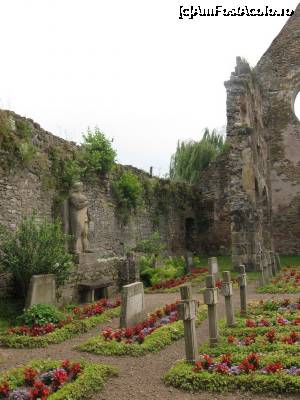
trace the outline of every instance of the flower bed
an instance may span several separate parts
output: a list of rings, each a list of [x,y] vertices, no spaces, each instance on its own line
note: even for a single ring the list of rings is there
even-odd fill
[[[299,268],[295,267],[286,267],[274,278],[271,280],[270,284],[264,286],[257,289],[258,293],[300,293],[300,272]]]
[[[299,326],[300,322],[299,301],[286,299],[282,301],[268,301],[255,303],[248,307],[248,314],[245,318],[238,316],[236,320],[237,324],[232,328],[227,328],[223,320],[221,324],[221,332],[218,345],[212,348],[206,343],[200,347],[200,359],[193,365],[182,361],[174,365],[165,377],[166,382],[180,388],[195,391],[205,390],[216,391],[230,391],[241,390],[257,392],[300,393],[300,339]]]
[[[295,356],[286,357],[283,353],[277,356],[271,355],[261,357],[256,353],[250,353],[246,355],[228,354],[222,354],[219,358],[214,358],[208,355],[202,355],[199,361],[194,365],[181,361],[175,364],[168,372],[164,378],[167,383],[185,390],[194,391],[212,391],[221,392],[241,390],[262,393],[266,392],[285,393],[300,393],[300,369],[299,358]]]
[[[88,398],[94,393],[103,387],[104,382],[109,376],[117,374],[117,370],[109,366],[98,364],[94,364],[87,362],[73,363],[68,360],[62,362],[56,361],[34,361],[24,367],[10,370],[0,374],[0,399],[7,400],[43,400],[47,399],[52,400],[76,400]]]
[[[26,347],[31,348],[40,347],[44,347],[50,344],[61,342],[79,334],[86,332],[98,324],[105,322],[111,319],[111,318],[119,316],[120,310],[120,301],[118,300],[112,303],[104,299],[102,299],[94,303],[76,307],[72,310],[70,315],[66,315],[66,319],[58,324],[48,323],[42,326],[36,325],[31,327],[26,325],[10,328],[6,334],[0,335],[0,345],[10,347],[19,348]]]
[[[168,345],[182,337],[184,333],[182,321],[178,321],[176,307],[176,303],[167,305],[163,308],[158,310],[150,315],[146,320],[132,328],[128,329],[121,329],[113,330],[109,328],[101,331],[100,335],[77,347],[79,350],[104,355],[121,355],[140,356],[149,352],[157,352]],[[198,324],[206,318],[206,306],[200,306],[198,310],[197,318]]]
[[[179,291],[179,286],[185,283],[190,282],[194,285],[200,284],[204,279],[206,274],[207,274],[208,270],[207,268],[193,268],[190,274],[182,276],[183,277],[169,279],[158,283],[150,287],[145,289],[145,293],[170,293]]]

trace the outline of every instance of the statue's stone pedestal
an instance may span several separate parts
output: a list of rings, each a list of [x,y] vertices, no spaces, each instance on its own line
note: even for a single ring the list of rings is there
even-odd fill
[[[72,268],[70,276],[65,286],[60,291],[60,303],[64,304],[73,301],[77,302],[88,301],[87,297],[83,298],[81,291],[83,285],[92,284],[96,282],[99,283],[99,290],[95,289],[93,300],[97,300],[99,296],[103,293],[103,297],[113,297],[118,291],[119,272],[123,267],[126,259],[118,257],[101,258],[101,251],[96,251],[92,253],[82,253],[75,255],[75,264]],[[106,283],[110,281],[110,286],[101,291],[100,285]],[[91,297],[89,301],[93,301]]]

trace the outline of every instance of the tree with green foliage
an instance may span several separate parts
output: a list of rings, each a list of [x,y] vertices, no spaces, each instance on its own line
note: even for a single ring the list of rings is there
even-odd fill
[[[12,273],[15,282],[18,295],[25,299],[32,275],[47,274],[55,274],[58,287],[63,284],[69,275],[70,268],[72,265],[72,255],[67,252],[65,244],[70,238],[63,233],[61,227],[61,223],[57,220],[54,224],[46,221],[39,222],[35,213],[29,217],[25,217],[15,231],[11,231],[0,225],[0,268],[2,271]]]
[[[225,144],[223,136],[215,130],[210,131],[207,127],[202,138],[200,141],[189,140],[187,141],[178,142],[176,153],[172,155],[170,165],[170,177],[172,180],[185,181],[194,184],[198,183],[204,170],[207,168],[211,161],[215,160],[218,155],[225,150]]]
[[[112,141],[110,140],[96,127],[92,132],[89,128],[86,135],[83,135],[84,141],[81,147],[79,156],[82,162],[86,169],[86,172],[88,175],[102,173],[106,173],[110,171],[115,163],[116,159],[116,151],[112,147]]]

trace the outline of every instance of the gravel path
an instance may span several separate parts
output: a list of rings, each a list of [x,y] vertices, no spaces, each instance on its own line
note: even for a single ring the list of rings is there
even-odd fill
[[[107,323],[94,329],[88,333],[60,344],[50,346],[43,349],[0,349],[0,355],[5,360],[0,366],[0,370],[21,366],[33,358],[45,359],[49,358],[56,359],[83,359],[110,364],[119,368],[120,372],[118,377],[110,379],[106,384],[103,391],[94,396],[92,400],[138,400],[142,399],[191,400],[205,400],[210,399],[223,400],[266,399],[276,399],[283,398],[293,400],[299,400],[299,396],[255,396],[249,393],[222,395],[207,393],[196,394],[183,392],[172,387],[165,386],[162,381],[162,377],[176,360],[184,358],[184,339],[175,342],[157,354],[151,354],[141,357],[106,357],[75,351],[74,346],[98,334],[100,328],[104,326],[117,327],[118,320],[114,319],[111,323]],[[179,298],[178,292],[171,294],[157,294],[145,295],[147,311],[151,311],[156,308],[171,302]],[[289,295],[260,295],[255,293],[253,282],[249,287],[249,299],[300,297]],[[208,324],[205,320],[197,329],[198,344],[200,345],[208,339]],[[218,307],[219,316],[223,318],[225,312],[222,299]],[[237,308],[239,299],[238,289],[234,289],[234,297]],[[195,292],[195,298],[200,298],[199,294]]]

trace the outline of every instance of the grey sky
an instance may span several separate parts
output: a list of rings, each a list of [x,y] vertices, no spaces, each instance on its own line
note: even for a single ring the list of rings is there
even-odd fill
[[[118,152],[118,161],[148,170],[152,164],[157,175],[167,172],[170,156],[175,151],[177,139],[200,138],[204,127],[220,127],[226,123],[226,95],[223,82],[228,79],[235,65],[235,57],[239,55],[244,57],[254,66],[284,25],[287,17],[203,17],[192,20],[179,20],[179,6],[192,4],[210,8],[219,4],[229,8],[247,5],[253,7],[295,8],[298,1],[288,0],[251,1],[235,0],[211,1],[155,0],[0,0],[1,22],[0,107],[9,108],[18,113],[32,118],[47,130],[62,137],[79,142],[86,128],[97,126],[109,136],[114,138],[114,145]],[[300,100],[297,107],[300,115]]]

